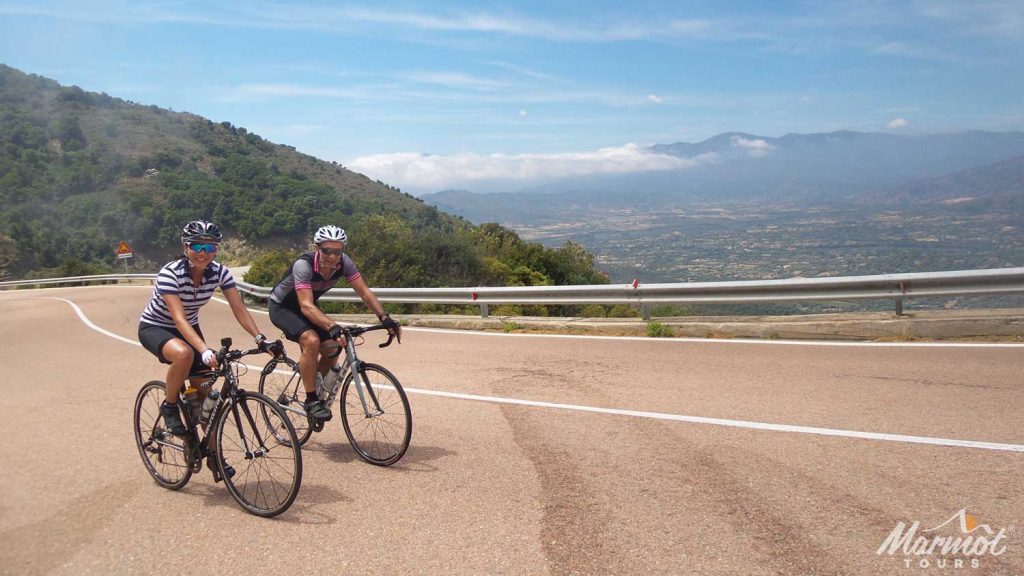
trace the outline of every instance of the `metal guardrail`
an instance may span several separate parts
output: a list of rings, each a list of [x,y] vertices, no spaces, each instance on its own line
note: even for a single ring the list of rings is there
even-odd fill
[[[904,299],[943,296],[979,295],[1024,292],[1024,267],[1013,268],[840,277],[804,278],[752,281],[557,286],[432,288],[374,288],[373,292],[382,302],[447,304],[480,306],[482,316],[489,316],[489,305],[508,304],[546,305],[623,304],[640,307],[645,320],[649,319],[649,306],[659,304],[715,304],[886,299],[895,301],[895,314],[902,315]],[[156,274],[110,274],[104,275],[0,282],[0,289],[16,287],[78,282],[143,279],[152,281]],[[335,288],[324,294],[322,301],[359,302],[359,298],[351,288]],[[271,289],[237,280],[240,292],[262,299],[268,299]]]

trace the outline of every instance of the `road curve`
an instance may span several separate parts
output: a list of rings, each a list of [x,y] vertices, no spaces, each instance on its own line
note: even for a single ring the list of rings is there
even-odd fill
[[[134,341],[138,317],[151,288],[100,286],[0,292],[0,356],[3,376],[0,409],[0,573],[38,574],[356,572],[399,574],[917,574],[938,572],[938,555],[875,554],[899,522],[933,529],[964,509],[974,523],[1004,533],[1005,553],[980,555],[970,574],[1024,574],[1022,511],[1024,349],[1017,347],[804,346],[651,340],[506,337],[408,330],[402,345],[380,350],[373,334],[359,351],[365,359],[385,364],[409,388],[414,418],[413,444],[402,461],[387,470],[363,464],[349,449],[339,422],[332,422],[304,448],[304,486],[291,510],[271,521],[245,514],[205,470],[179,493],[158,488],[140,463],[131,430],[133,401],[143,382],[164,377],[164,369]],[[249,343],[226,306],[215,302],[203,309],[202,327],[213,343],[225,335]],[[268,335],[275,333],[265,313],[254,315]],[[255,370],[242,381],[255,389]],[[951,524],[923,536],[944,534]]]

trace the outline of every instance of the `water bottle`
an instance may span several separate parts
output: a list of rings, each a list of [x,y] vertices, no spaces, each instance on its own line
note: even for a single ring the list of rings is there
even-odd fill
[[[340,376],[342,369],[341,364],[334,364],[327,373],[322,382],[322,392],[318,389],[318,394],[320,397],[325,399],[336,392],[341,383],[340,380]]]
[[[197,389],[189,385],[184,389],[183,394],[185,404],[188,408],[190,417],[193,424],[199,423],[200,421],[202,409],[202,401]]]
[[[214,389],[210,391],[202,405],[201,422],[204,426],[208,423],[218,403],[220,392]]]

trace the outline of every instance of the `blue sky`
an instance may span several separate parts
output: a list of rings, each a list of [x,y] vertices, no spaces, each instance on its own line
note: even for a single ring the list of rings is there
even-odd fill
[[[672,168],[672,160],[645,152],[647,144],[702,140],[729,130],[768,136],[844,129],[914,134],[975,130],[1024,130],[1024,1],[830,2],[585,2],[561,1],[501,3],[455,2],[146,2],[142,1],[0,2],[0,62],[93,91],[229,122],[323,159],[332,160],[417,194],[494,178],[532,182],[563,175]]]

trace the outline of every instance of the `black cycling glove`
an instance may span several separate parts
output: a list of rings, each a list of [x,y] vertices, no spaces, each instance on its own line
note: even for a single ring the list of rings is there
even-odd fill
[[[283,344],[280,340],[271,341],[267,340],[263,334],[259,334],[255,339],[255,341],[259,350],[264,353],[269,352],[276,356],[282,355],[284,351]]]
[[[343,333],[342,326],[335,324],[328,330],[328,334],[331,339],[337,340],[342,337]]]
[[[401,324],[397,321],[391,318],[389,314],[386,314],[380,318],[381,324],[388,330],[389,334],[397,339],[400,344],[401,342]]]

